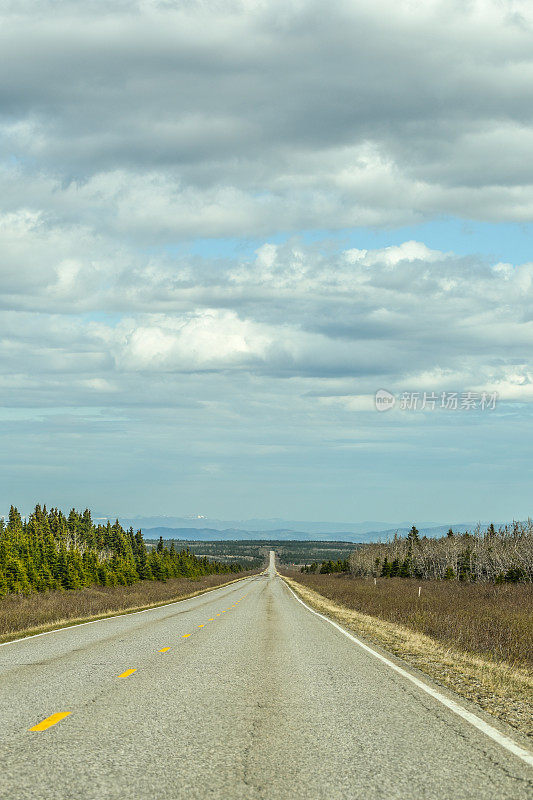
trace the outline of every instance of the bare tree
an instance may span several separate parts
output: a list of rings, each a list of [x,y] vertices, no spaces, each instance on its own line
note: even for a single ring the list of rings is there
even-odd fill
[[[479,526],[472,532],[454,533],[451,529],[447,535],[437,539],[419,536],[414,525],[407,537],[394,536],[393,540],[364,545],[353,552],[349,558],[351,574],[358,577],[396,576],[438,580],[447,579],[456,579],[464,581],[533,582],[533,521],[529,518],[526,522],[515,521],[496,530],[492,524],[484,531]]]

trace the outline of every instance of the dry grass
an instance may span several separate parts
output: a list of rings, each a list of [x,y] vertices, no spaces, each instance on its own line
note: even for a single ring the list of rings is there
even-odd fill
[[[397,578],[378,578],[375,586],[373,579],[354,578],[340,574],[316,575],[286,573],[298,581],[334,601],[362,613],[408,627],[443,643],[474,654],[515,665],[533,665],[533,584],[465,584],[455,581],[421,581]],[[421,585],[421,597],[417,596]]]
[[[142,581],[129,586],[119,586],[111,587],[95,586],[78,590],[56,591],[25,596],[8,596],[0,599],[0,641],[5,641],[55,628],[125,612],[131,612],[194,596],[207,590],[232,583],[257,571],[238,573],[238,578],[233,578],[226,574],[204,576],[195,581],[185,578],[173,578],[165,582],[157,581]]]
[[[308,604],[334,618],[363,638],[380,646],[424,672],[438,682],[479,705],[485,711],[500,719],[528,736],[533,736],[532,702],[533,698],[533,676],[529,667],[494,659],[487,655],[475,655],[443,641],[438,640],[405,625],[378,618],[354,609],[350,602],[350,590],[339,590],[345,602],[330,597],[341,583],[341,579],[330,576],[310,576],[284,572],[285,578],[291,586]],[[349,583],[360,583],[351,579]]]

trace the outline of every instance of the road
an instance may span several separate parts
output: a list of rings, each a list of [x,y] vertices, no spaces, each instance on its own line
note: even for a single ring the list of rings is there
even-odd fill
[[[297,601],[271,565],[267,572],[179,603],[14,642],[0,648],[0,797],[4,800],[108,800],[255,799],[328,800],[360,798],[514,800],[533,797],[533,769],[357,645]]]

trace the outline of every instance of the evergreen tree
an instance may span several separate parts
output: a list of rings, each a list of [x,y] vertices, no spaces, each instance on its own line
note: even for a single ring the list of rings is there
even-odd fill
[[[125,531],[118,523],[94,526],[88,508],[82,514],[72,509],[67,518],[60,510],[37,505],[27,521],[23,521],[17,509],[11,505],[7,524],[0,518],[0,596],[10,593],[27,594],[33,591],[45,591],[53,589],[77,589],[95,584],[106,585],[131,584],[139,580],[166,579],[170,577],[183,576],[194,578],[210,574],[242,571],[241,564],[230,565],[194,556],[187,548],[177,552],[174,542],[167,550],[161,537],[156,548],[149,552],[141,532]]]
[[[391,565],[386,557],[385,556],[383,563],[381,573],[381,577],[390,577],[391,571]]]
[[[399,576],[403,578],[407,578],[411,577],[412,573],[412,569],[411,560],[409,556],[401,563],[401,566],[399,572]]]
[[[398,558],[395,558],[392,563],[390,568],[389,577],[396,577],[399,575],[400,571],[400,563]]]
[[[419,542],[419,532],[417,528],[413,525],[409,532],[407,536],[408,542],[412,545]]]

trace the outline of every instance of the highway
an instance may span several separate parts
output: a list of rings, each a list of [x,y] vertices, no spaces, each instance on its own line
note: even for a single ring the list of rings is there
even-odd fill
[[[519,758],[372,655],[299,602],[276,573],[272,560],[267,572],[181,602],[13,642],[0,647],[0,799],[108,800],[255,799],[318,800],[357,799],[520,800],[533,797],[533,770]]]

